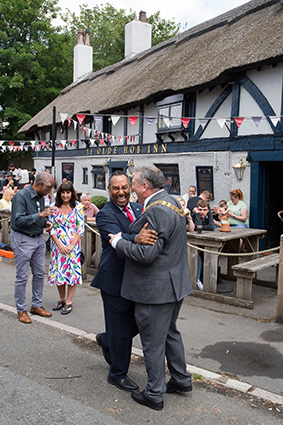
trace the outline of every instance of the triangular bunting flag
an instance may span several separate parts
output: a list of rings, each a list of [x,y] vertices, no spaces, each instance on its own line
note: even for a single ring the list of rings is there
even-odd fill
[[[2,146],[5,141],[3,140],[1,141],[0,142],[0,148]]]
[[[102,145],[104,143],[104,139],[99,139],[100,144]]]
[[[76,140],[70,140],[71,143],[74,147],[76,144]]]
[[[95,139],[89,139],[91,144],[91,146],[93,146],[95,142]]]
[[[226,122],[226,119],[224,118],[221,118],[217,119],[217,121],[220,127],[223,129]]]
[[[76,131],[77,126],[77,122],[73,120],[74,131],[75,129]]]
[[[84,120],[86,115],[80,114],[76,114],[76,116],[80,125],[82,124]]]
[[[112,115],[111,118],[112,122],[114,126],[116,125],[120,118],[120,116]]]
[[[13,147],[14,147],[15,142],[9,141],[10,146]]]
[[[274,116],[270,116],[270,120],[271,120],[274,126],[275,127],[276,127],[280,119],[280,117]]]
[[[67,117],[68,124],[68,128],[70,126],[71,122],[71,118],[69,117]]]
[[[100,115],[93,115],[93,117],[96,123],[100,123],[101,122],[103,117]]]
[[[83,127],[82,130],[82,135],[84,135],[86,131],[86,127]]]
[[[152,125],[155,121],[155,117],[145,117],[145,119],[148,125]]]
[[[129,116],[129,118],[128,116],[129,120],[133,127],[135,126],[137,119],[138,121],[138,116]]]
[[[205,119],[200,119],[198,120],[202,128],[204,129],[207,124],[209,120],[204,118]]]
[[[234,122],[235,121],[237,126],[238,126],[239,129],[241,125],[244,120],[244,118],[242,117],[237,117],[239,118],[234,118]]]
[[[189,118],[181,118],[181,120],[183,124],[184,128],[188,128],[187,127],[191,119]]]
[[[252,119],[254,123],[256,126],[257,127],[258,127],[262,119],[263,118],[259,116],[257,117],[252,117]]]
[[[166,117],[163,117],[164,122],[168,128],[170,125],[170,119]]]
[[[65,121],[68,117],[68,115],[69,114],[65,113],[60,112],[60,116],[62,124],[63,126]]]

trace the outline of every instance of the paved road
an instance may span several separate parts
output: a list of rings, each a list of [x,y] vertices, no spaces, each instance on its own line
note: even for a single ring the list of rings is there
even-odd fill
[[[128,424],[142,425],[153,424],[172,425],[183,424],[222,425],[232,424],[243,425],[282,425],[283,412],[275,405],[232,390],[202,382],[194,382],[194,391],[186,395],[165,394],[165,408],[160,412],[153,411],[137,404],[131,399],[130,394],[119,390],[107,383],[106,378],[108,370],[100,349],[95,343],[33,320],[32,326],[21,324],[15,314],[1,310],[0,315],[1,349],[0,372],[0,423],[4,425],[51,425],[60,424],[81,425],[92,424],[111,425]],[[143,362],[139,357],[132,361],[129,376],[143,388],[146,378]]]

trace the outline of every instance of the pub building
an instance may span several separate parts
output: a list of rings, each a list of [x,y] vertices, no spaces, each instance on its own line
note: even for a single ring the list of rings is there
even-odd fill
[[[74,49],[74,81],[61,94],[23,126],[19,132],[33,140],[35,168],[43,170],[52,166],[52,145],[55,152],[55,176],[58,185],[64,177],[71,178],[78,192],[89,191],[93,195],[106,195],[109,176],[114,170],[122,170],[132,176],[137,167],[154,163],[163,171],[166,179],[166,190],[173,195],[184,195],[190,185],[196,185],[198,194],[206,188],[213,192],[212,206],[217,205],[222,198],[228,200],[231,189],[240,188],[248,206],[250,227],[269,230],[261,248],[277,246],[283,229],[276,213],[283,208],[280,195],[283,191],[282,167],[283,161],[283,2],[276,0],[254,0],[188,30],[151,48],[151,26],[146,20],[146,13],[141,11],[139,17],[125,26],[125,60],[92,73],[92,52],[88,31],[78,30],[78,43]]]

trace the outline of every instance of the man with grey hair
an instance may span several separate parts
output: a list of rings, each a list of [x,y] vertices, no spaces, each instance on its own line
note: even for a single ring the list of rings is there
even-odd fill
[[[50,207],[44,208],[44,196],[50,193],[55,184],[55,181],[51,174],[44,172],[38,172],[35,178],[34,184],[30,185],[16,193],[13,199],[12,206],[10,242],[15,256],[16,267],[15,290],[15,299],[17,311],[19,319],[22,323],[32,323],[27,311],[26,302],[26,286],[28,279],[29,267],[31,267],[32,273],[32,300],[30,312],[41,316],[48,317],[52,316],[51,312],[46,311],[42,305],[43,290],[45,271],[45,255],[46,247],[43,235],[43,229],[46,227],[47,232],[51,230],[51,224],[47,221],[47,217],[54,214],[55,209]]]
[[[135,317],[141,338],[148,379],[145,389],[141,392],[137,390],[132,392],[132,397],[135,401],[152,409],[160,411],[163,407],[163,393],[188,392],[192,390],[191,377],[187,372],[182,338],[176,327],[176,323],[181,306],[184,297],[192,292],[192,286],[190,281],[187,256],[186,220],[185,215],[175,198],[168,194],[164,189],[164,175],[158,168],[151,166],[138,169],[133,179],[132,188],[136,193],[139,201],[144,207],[142,215],[130,225],[129,234],[138,233],[147,222],[148,228],[155,229],[158,233],[158,241],[153,245],[139,245],[122,238],[121,234],[111,235],[110,243],[116,250],[118,256],[126,258],[125,267],[121,291],[122,297],[135,302]],[[169,383],[165,383],[165,356],[171,376]]]

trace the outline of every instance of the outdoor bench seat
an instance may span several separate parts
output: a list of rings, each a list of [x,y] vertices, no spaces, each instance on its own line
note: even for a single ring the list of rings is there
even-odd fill
[[[253,280],[257,272],[269,267],[279,265],[279,254],[270,254],[272,255],[262,257],[249,261],[238,264],[232,266],[234,276],[237,278],[236,287],[236,298],[242,299],[250,301],[250,308],[253,308],[252,293],[252,286]]]

